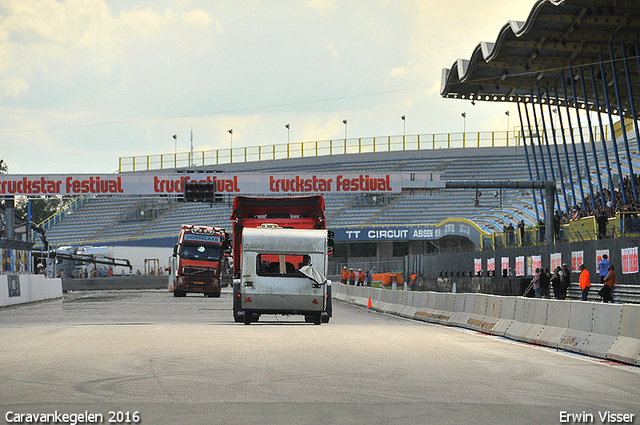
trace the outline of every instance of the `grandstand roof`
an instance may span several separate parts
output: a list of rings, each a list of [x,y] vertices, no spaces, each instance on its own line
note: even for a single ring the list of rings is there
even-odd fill
[[[554,87],[561,93],[561,79],[565,78],[567,90],[566,100],[572,103],[574,99],[583,104],[584,98],[580,84],[576,84],[575,96],[572,91],[569,76],[569,69],[573,68],[574,77],[578,78],[581,66],[585,73],[585,80],[591,81],[590,68],[593,64],[595,79],[601,84],[600,62],[603,62],[605,78],[608,84],[612,84],[611,46],[617,75],[624,70],[623,49],[630,69],[631,83],[635,94],[640,88],[640,75],[638,71],[640,64],[638,42],[640,38],[640,2],[636,0],[537,0],[525,22],[510,21],[503,26],[495,42],[480,42],[469,59],[459,59],[442,71],[441,92],[442,97],[475,100],[516,102],[537,95],[537,86],[543,91],[548,87],[552,96]],[[623,74],[618,79],[625,116],[630,106],[626,79]],[[598,86],[600,111],[606,110],[602,88]],[[591,106],[594,98],[591,84],[587,83],[587,97]],[[563,105],[564,101],[560,93],[559,104]],[[610,87],[609,96],[613,95]]]

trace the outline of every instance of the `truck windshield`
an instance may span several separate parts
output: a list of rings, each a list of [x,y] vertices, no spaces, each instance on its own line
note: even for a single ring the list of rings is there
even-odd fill
[[[221,249],[219,246],[215,246],[198,244],[183,244],[182,248],[180,252],[180,257],[184,259],[206,261],[220,261],[221,255]]]

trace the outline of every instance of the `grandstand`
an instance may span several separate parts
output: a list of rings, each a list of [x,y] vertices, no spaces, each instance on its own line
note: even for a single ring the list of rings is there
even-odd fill
[[[517,190],[513,189],[476,191],[471,189],[441,189],[436,191],[405,191],[400,194],[379,196],[369,195],[325,194],[326,212],[329,227],[334,229],[367,226],[433,225],[452,218],[469,219],[488,234],[502,231],[509,224],[516,225],[522,219],[527,226],[533,226],[544,217],[543,206],[530,190]],[[226,197],[212,204],[179,203],[179,198],[166,197],[141,199],[137,197],[100,197],[86,198],[75,204],[75,210],[63,212],[47,226],[47,237],[52,245],[126,244],[161,246],[171,246],[182,223],[211,224],[222,227],[229,227],[232,199]],[[440,173],[440,179],[446,181],[481,180],[529,180],[530,176],[523,145],[503,147],[476,147],[410,150],[372,153],[340,154],[328,156],[293,158],[182,168],[173,171],[224,172],[230,173],[305,172],[317,172],[343,170],[350,172],[399,172],[410,173],[431,172]],[[580,202],[581,193],[589,193],[589,184],[597,187],[598,181],[596,174],[584,175],[584,156],[578,144],[577,149],[578,165],[569,167],[574,178],[571,186],[562,191],[561,182],[557,182],[558,194],[556,204],[564,213]],[[637,150],[632,150],[630,158],[635,167],[640,167],[640,156]],[[586,158],[594,157],[590,147],[586,145]],[[601,168],[601,182],[607,182],[606,171]],[[604,161],[604,151],[598,150],[596,154],[600,161]],[[608,141],[608,152],[614,152],[613,143]],[[616,142],[620,146],[623,139],[619,136]],[[631,131],[627,137],[635,139]]]
[[[138,197],[102,197],[86,198],[83,204],[47,229],[47,237],[52,245],[80,245],[133,242],[140,244],[148,243],[153,246],[171,246],[178,233],[180,225],[184,223],[211,224],[222,227],[229,227],[230,222],[232,199],[226,198],[212,204],[185,203],[169,198],[147,199],[143,204]],[[419,224],[436,224],[448,218],[462,218],[474,220],[487,232],[501,231],[503,226],[517,218],[523,218],[527,224],[535,224],[535,214],[530,213],[530,193],[514,190],[505,190],[499,198],[494,192],[482,194],[479,206],[475,202],[475,190],[442,190],[429,192],[405,192],[395,195],[325,194],[327,223],[330,228],[350,227],[363,225],[376,226]],[[529,178],[522,148],[515,147],[465,148],[335,155],[329,157],[295,158],[235,164],[215,165],[215,172],[317,172],[341,170],[352,172],[404,172],[408,173],[439,172],[442,180],[465,180],[479,177],[506,180],[524,180]],[[522,198],[523,207],[511,212],[505,205],[515,204]],[[213,167],[199,167],[198,171],[214,171]]]

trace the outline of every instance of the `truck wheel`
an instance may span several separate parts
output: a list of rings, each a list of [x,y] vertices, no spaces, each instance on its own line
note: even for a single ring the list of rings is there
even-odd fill
[[[219,292],[214,292],[210,295],[213,296],[215,298],[220,298],[221,294],[221,291],[217,291]]]
[[[247,313],[245,310],[244,319],[244,324],[246,325],[250,325],[252,322],[253,321],[252,318],[253,315],[251,313]]]
[[[314,316],[310,315],[306,315],[304,316],[305,320],[305,323],[313,323],[314,321]]]
[[[243,319],[244,315],[243,315],[241,310],[238,310],[234,305],[233,313],[234,321],[237,323],[243,322]]]
[[[319,314],[314,315],[314,325],[320,325],[322,322],[322,317],[321,313],[317,313]]]
[[[324,313],[322,315],[322,323],[328,323],[330,319],[330,316],[328,314]]]
[[[175,289],[174,289],[173,293],[174,297],[184,297],[186,296],[186,292],[181,290]]]

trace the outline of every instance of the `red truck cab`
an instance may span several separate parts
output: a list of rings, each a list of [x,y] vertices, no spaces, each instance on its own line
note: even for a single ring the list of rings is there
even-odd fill
[[[228,249],[229,243],[228,234],[221,228],[204,226],[182,225],[180,231],[178,243],[174,247],[174,255],[176,259],[175,274],[172,288],[175,297],[184,297],[188,293],[202,293],[208,297],[221,297],[221,278],[224,261],[224,251]]]
[[[324,212],[324,198],[319,195],[314,196],[277,198],[267,198],[236,196],[234,200],[231,219],[233,223],[233,272],[235,278],[240,278],[241,269],[242,233],[243,228],[256,228],[265,223],[277,225],[282,228],[309,229],[326,229],[326,222]]]

